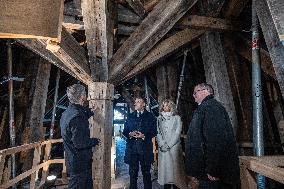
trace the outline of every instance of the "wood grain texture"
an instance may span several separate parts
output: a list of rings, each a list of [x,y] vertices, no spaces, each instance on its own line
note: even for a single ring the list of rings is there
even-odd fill
[[[185,13],[192,6],[195,4],[196,0],[180,0],[174,1],[166,0],[162,0],[155,8],[143,21],[127,40],[123,44],[114,55],[110,62],[109,67],[109,80],[112,84],[115,80],[119,80],[122,78],[142,59],[161,38],[170,30],[173,26]]]
[[[212,85],[215,92],[214,96],[219,100],[226,109],[229,115],[233,128],[236,134],[238,123],[232,93],[229,78],[226,66],[225,57],[219,33],[215,32],[205,32],[200,39],[200,44],[205,73],[206,78],[206,82]]]
[[[142,72],[154,65],[160,61],[161,61],[183,47],[191,41],[198,38],[200,35],[204,33],[204,30],[185,29],[162,41],[157,44],[131,71],[121,80],[125,81]],[[120,81],[119,81],[114,83],[120,83]]]
[[[284,98],[284,70],[283,66],[284,56],[284,47],[282,43],[280,42],[277,30],[270,12],[268,4],[267,4],[266,0],[259,0],[257,4],[256,2],[256,7],[257,14],[264,37],[270,56],[274,69],[277,79],[279,85],[281,90],[282,95]]]
[[[0,0],[0,38],[51,38],[60,41],[60,37],[62,25],[63,15],[63,0],[6,0]]]
[[[267,3],[272,17],[273,21],[279,37],[280,41],[284,41],[284,1],[282,0],[266,0]]]

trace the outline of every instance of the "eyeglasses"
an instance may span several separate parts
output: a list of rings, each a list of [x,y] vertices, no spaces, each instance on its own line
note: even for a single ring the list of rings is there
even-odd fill
[[[194,91],[193,95],[195,96],[199,91],[203,91],[207,89],[200,89],[195,91]]]

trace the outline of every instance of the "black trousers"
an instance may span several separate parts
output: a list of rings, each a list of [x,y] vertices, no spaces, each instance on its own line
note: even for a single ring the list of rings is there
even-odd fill
[[[152,189],[151,175],[150,172],[151,167],[151,163],[145,161],[142,154],[132,154],[131,157],[129,165],[130,184],[130,189],[137,189],[137,183],[139,168],[139,162],[140,164],[143,177],[144,189]]]
[[[217,181],[203,180],[199,180],[199,189],[237,189],[237,185],[226,184],[221,182],[222,181]]]
[[[69,173],[68,184],[68,189],[93,189],[92,171],[91,167],[89,168],[84,169],[86,170],[82,170],[79,174],[78,172],[74,173]]]
[[[164,187],[164,189],[180,189],[178,187],[172,184],[165,184]]]

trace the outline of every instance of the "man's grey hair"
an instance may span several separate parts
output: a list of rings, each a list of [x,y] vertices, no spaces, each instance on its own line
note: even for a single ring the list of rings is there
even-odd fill
[[[71,103],[75,104],[79,104],[80,102],[81,97],[85,95],[86,95],[85,87],[83,85],[79,84],[76,84],[72,85],[68,87],[67,88],[66,93],[67,91],[67,96],[70,102]]]
[[[213,85],[211,85],[207,83],[201,83],[196,86],[198,86],[203,89],[207,89],[210,94],[214,95],[214,90],[212,86]]]

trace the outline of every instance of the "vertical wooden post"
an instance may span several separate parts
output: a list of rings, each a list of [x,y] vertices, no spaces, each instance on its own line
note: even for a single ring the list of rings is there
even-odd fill
[[[5,160],[6,156],[4,155],[0,155],[0,185],[2,183],[2,179],[4,171]]]
[[[284,70],[283,66],[284,58],[284,45],[282,44],[281,44],[275,23],[274,23],[266,0],[260,0],[256,3],[255,7],[257,12],[257,14],[263,34],[273,65],[281,91],[282,95],[283,98],[284,96]],[[281,2],[280,0],[279,3]]]
[[[238,126],[235,108],[231,88],[227,71],[225,59],[222,45],[219,33],[215,32],[205,32],[205,34],[201,37],[200,42],[205,73],[206,77],[206,81],[213,86],[215,93],[215,98],[221,102],[226,109],[229,115],[233,128],[236,134],[237,124]]]
[[[101,140],[101,144],[98,148],[97,146],[93,156],[93,179],[94,183],[93,188],[96,189],[111,189],[111,155],[112,133],[113,104],[112,100],[114,91],[114,85],[104,82],[95,82],[88,85],[88,89],[89,107],[94,110],[95,114],[90,120],[91,132],[91,137],[99,138]]]
[[[61,166],[63,166],[62,173],[62,177],[63,179],[67,179],[67,172],[66,165],[66,161],[63,161],[63,165]],[[65,158],[65,151],[64,153],[64,160]]]
[[[236,52],[234,51],[235,47],[233,44],[235,42],[231,36],[225,34],[224,39],[224,48],[227,66],[229,76],[232,89],[232,93],[234,98],[236,113],[238,118],[239,126],[236,131],[236,136],[237,134],[238,141],[248,142],[252,140],[251,128],[252,122],[252,116],[251,118],[252,111],[252,107],[251,98],[247,98],[251,95],[251,87],[250,83],[251,79],[249,75],[249,70],[245,64],[241,64],[240,60],[237,56]]]
[[[40,162],[41,150],[41,146],[39,146],[35,148],[34,151],[33,163],[32,168],[33,168],[39,164]],[[31,174],[30,187],[30,189],[34,189],[35,187],[35,183],[38,178],[38,171],[34,172],[36,173]]]
[[[45,150],[43,162],[45,162],[49,160],[51,148],[51,143],[49,143],[45,145]],[[41,184],[46,182],[48,174],[49,165],[45,167],[43,167],[42,172]]]
[[[175,62],[169,62],[169,63],[158,66],[156,70],[157,83],[158,93],[158,99],[159,105],[164,98],[168,98],[174,101],[175,102],[176,101],[177,91],[177,74],[178,74],[177,70],[177,66]]]
[[[28,130],[27,134],[23,140],[24,143],[29,143],[36,142],[44,138],[44,127],[42,126],[43,122],[44,115],[47,96],[49,81],[51,65],[48,61],[37,56],[34,58],[35,64],[39,64],[35,71],[37,72],[35,80],[32,81],[30,90],[30,94],[32,98],[26,114],[27,116],[27,120],[25,124],[25,126]],[[32,158],[32,154],[29,154],[24,160],[23,170],[27,170],[31,168]],[[26,154],[26,152],[25,151],[22,155]]]
[[[161,65],[157,67],[156,72],[157,81],[158,97],[158,101],[160,105],[161,103],[164,98],[168,98],[168,93],[167,74],[166,67],[165,65]]]
[[[255,177],[253,172],[248,169],[247,168],[248,165],[246,164],[249,162],[241,160],[240,165],[240,170],[241,184],[241,188],[244,189],[255,189],[257,188],[256,181]]]
[[[11,176],[12,161],[12,159],[10,156],[7,162],[7,165],[5,166],[2,178],[2,183],[5,183],[9,181]]]
[[[4,129],[6,122],[5,124],[6,120],[8,111],[6,107],[4,109],[2,118],[0,124],[0,138],[2,138],[2,136]]]
[[[111,57],[113,53],[114,29],[115,18],[114,9],[114,4],[115,4],[113,0],[82,0],[81,3],[84,24],[87,41],[89,59],[92,75],[93,78],[97,81],[107,81],[108,77],[108,61]]]

